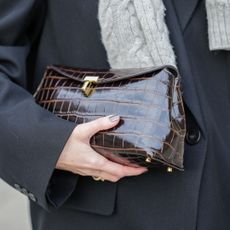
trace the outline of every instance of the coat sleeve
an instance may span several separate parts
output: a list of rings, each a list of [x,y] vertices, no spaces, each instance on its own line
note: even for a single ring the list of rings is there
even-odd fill
[[[34,100],[32,95],[27,91],[27,82],[32,80],[26,73],[26,64],[28,55],[30,51],[31,43],[34,34],[38,35],[41,28],[41,22],[35,16],[42,18],[41,11],[41,7],[44,1],[26,0],[0,0],[0,103],[0,177],[10,185],[26,195],[32,200],[47,210],[60,206],[70,195],[74,190],[77,180],[77,175],[67,172],[56,170],[54,168],[61,152],[67,140],[75,126],[75,124],[61,119],[37,105]],[[33,21],[34,25],[30,24]]]

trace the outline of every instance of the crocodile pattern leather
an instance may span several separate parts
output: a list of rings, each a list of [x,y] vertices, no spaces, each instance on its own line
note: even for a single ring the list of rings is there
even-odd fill
[[[156,167],[169,166],[183,171],[184,138],[186,133],[185,120],[185,116],[178,73],[174,68],[167,66],[156,68],[131,69],[117,70],[99,70],[75,68],[54,65],[47,67],[45,74],[34,96],[38,104],[53,113],[62,118],[79,124],[91,121],[97,118],[113,114],[119,115],[121,119],[120,123],[114,128],[109,130],[101,131],[92,137],[91,142],[91,147],[104,156],[113,161],[126,165],[137,166]],[[93,92],[89,97],[85,96],[81,89],[85,76],[99,76],[98,84],[92,84]],[[150,162],[145,161],[147,156]]]

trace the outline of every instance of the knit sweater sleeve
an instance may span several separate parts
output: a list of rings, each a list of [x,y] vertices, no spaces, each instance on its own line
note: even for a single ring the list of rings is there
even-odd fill
[[[230,50],[230,0],[206,0],[206,6],[208,22],[208,24],[209,46],[210,50]]]

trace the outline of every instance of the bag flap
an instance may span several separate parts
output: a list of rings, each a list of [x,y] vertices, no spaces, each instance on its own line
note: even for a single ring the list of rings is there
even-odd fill
[[[162,71],[160,70],[164,70],[168,71],[176,77],[178,76],[178,74],[177,69],[173,66],[168,65],[156,67],[138,68],[116,69],[93,69],[79,68],[69,67],[58,65],[51,65],[47,67],[47,71],[54,71],[59,74],[65,77],[70,78],[83,83],[84,82],[84,78],[88,76],[97,76],[99,77],[97,83],[97,84],[104,83],[114,82],[116,81],[128,79],[141,75],[148,74],[152,72],[155,73]]]

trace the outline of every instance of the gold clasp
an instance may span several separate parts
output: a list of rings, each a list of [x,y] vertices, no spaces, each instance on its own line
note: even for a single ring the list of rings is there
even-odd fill
[[[151,163],[152,157],[151,159],[151,155],[147,154],[145,161],[148,163]]]
[[[86,76],[83,80],[84,82],[83,87],[82,85],[81,89],[83,92],[85,96],[90,96],[94,90],[94,88],[90,86],[92,86],[92,84],[96,84],[98,80],[99,77],[97,76]]]

